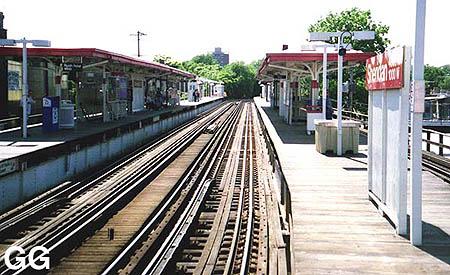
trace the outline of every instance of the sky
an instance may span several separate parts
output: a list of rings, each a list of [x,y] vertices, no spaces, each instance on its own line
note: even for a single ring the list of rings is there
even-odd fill
[[[389,26],[390,30],[388,34],[392,46],[401,45],[414,46],[415,16],[415,0],[317,0],[313,1],[299,0],[254,1],[246,0],[148,0],[144,1],[132,0],[123,1],[115,0],[104,1],[99,0],[58,1],[54,0],[0,0],[0,10],[5,15],[4,26],[8,31],[8,38],[46,39],[52,41],[52,47],[60,47],[73,48],[78,47],[97,48],[136,57],[137,53],[137,38],[129,35],[138,31],[148,34],[141,39],[141,54],[143,59],[151,60],[155,54],[164,54],[181,61],[190,59],[196,55],[214,51],[214,47],[220,47],[230,55],[230,60],[248,62],[264,58],[266,52],[280,52],[283,44],[288,44],[291,51],[300,50],[301,46],[307,44],[308,26],[331,12],[336,12],[354,7],[371,10],[373,19]],[[448,13],[450,9],[450,0],[429,0],[427,4],[425,56],[425,63],[437,66],[450,64],[450,54],[447,49],[450,45]]]

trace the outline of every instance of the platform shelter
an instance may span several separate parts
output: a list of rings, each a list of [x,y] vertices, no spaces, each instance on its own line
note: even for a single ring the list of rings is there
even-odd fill
[[[62,104],[75,104],[77,119],[98,115],[103,115],[103,120],[108,121],[122,118],[133,112],[144,110],[146,101],[150,98],[154,98],[158,93],[164,94],[170,86],[181,92],[187,92],[187,82],[196,77],[192,74],[163,64],[152,62],[94,48],[28,48],[29,70],[29,85],[35,103],[32,109],[34,113],[41,113],[43,96],[58,96]],[[22,49],[15,47],[1,47],[0,56],[5,58],[7,62],[8,83],[1,83],[7,87],[8,99],[6,106],[10,117],[17,116],[19,109],[19,102],[22,92]]]
[[[258,72],[258,78],[263,86],[263,93],[267,93],[267,97],[271,103],[271,107],[278,109],[284,121],[290,124],[303,120],[309,120],[313,126],[314,120],[322,118],[322,100],[318,100],[321,94],[319,87],[319,77],[323,69],[323,53],[319,51],[302,51],[295,53],[267,53]],[[344,58],[345,68],[356,66],[361,63],[365,63],[366,59],[374,55],[373,53],[365,53],[357,51],[348,51]],[[334,51],[327,54],[327,71],[337,71],[338,52]]]

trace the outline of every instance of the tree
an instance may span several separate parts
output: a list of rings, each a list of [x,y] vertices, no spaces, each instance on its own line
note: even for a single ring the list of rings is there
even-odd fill
[[[200,54],[202,55],[198,55],[194,57],[193,57],[191,61],[195,63],[199,63],[209,65],[214,65],[219,64],[215,58],[214,58],[212,54]]]
[[[242,62],[235,62],[224,66],[219,80],[224,82],[227,93],[232,97],[237,98],[251,98],[259,93],[257,89],[258,87],[256,77],[255,63],[248,65]]]
[[[450,65],[445,65],[441,67],[437,67],[429,65],[425,65],[424,70],[424,76],[426,87],[426,92],[439,91],[450,91]]]
[[[375,32],[375,39],[370,41],[361,41],[353,40],[350,42],[350,38],[345,38],[344,43],[351,43],[353,49],[368,52],[373,52],[380,53],[384,51],[391,41],[386,36],[389,30],[389,26],[385,25],[380,22],[376,22],[372,18],[370,10],[362,10],[356,7],[349,10],[345,10],[340,13],[330,13],[324,18],[319,19],[317,22],[309,26],[308,31],[311,32],[328,32],[351,31],[364,31],[371,30]],[[334,41],[330,41],[330,43],[337,43],[336,38]]]
[[[182,66],[182,64],[180,62],[173,59],[169,56],[163,55],[155,55],[153,59],[153,61],[170,66],[176,68],[180,69]]]
[[[223,82],[225,85],[225,90],[231,97],[238,98],[250,98],[258,94],[259,94],[259,86],[257,85],[256,74],[262,61],[255,61],[249,64],[246,64],[242,62],[235,62],[222,67],[219,64],[213,57],[212,54],[203,54],[194,57],[190,60],[181,62],[172,59],[171,57],[162,55],[156,55],[154,61],[171,66],[185,70],[199,76],[213,80]]]
[[[344,38],[344,43],[350,43],[353,49],[365,52],[373,52],[378,53],[383,52],[388,46],[390,41],[386,36],[389,30],[389,26],[385,25],[372,19],[370,10],[362,10],[358,8],[354,8],[338,13],[329,13],[326,17],[321,19],[309,26],[308,31],[313,32],[363,31],[370,30],[375,31],[375,40],[363,41],[352,40],[348,37]],[[353,96],[353,102],[352,106],[355,106],[358,111],[367,112],[367,98],[367,93],[364,84],[365,74],[365,70],[364,66],[359,66],[351,69],[354,77],[355,89]],[[329,88],[330,96],[335,98],[337,88],[336,73],[329,73]],[[349,70],[344,70],[344,81],[349,78]],[[328,43],[338,43],[336,38]],[[348,102],[348,97],[346,101]]]

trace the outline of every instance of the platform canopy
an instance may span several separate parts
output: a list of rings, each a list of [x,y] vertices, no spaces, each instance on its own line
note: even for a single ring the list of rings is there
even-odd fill
[[[292,53],[267,53],[266,56],[261,65],[258,72],[258,78],[262,81],[271,81],[279,75],[283,75],[287,72],[291,72],[299,76],[311,76],[313,80],[318,78],[319,73],[322,71],[323,53],[320,51],[302,51],[304,52]],[[364,62],[369,58],[375,55],[374,53],[367,53],[356,51],[348,51],[344,57],[344,62],[348,62],[347,66],[351,66],[360,63]],[[328,71],[332,71],[337,69],[337,65],[338,55],[336,50],[327,54],[328,67]]]
[[[108,65],[111,69],[120,68],[120,70],[126,69],[135,72],[141,71],[151,77],[172,76],[190,79],[194,79],[195,75],[185,71],[181,70],[162,64],[143,60],[107,51],[94,48],[28,48],[27,53],[29,58],[42,58],[55,64],[58,65],[62,63],[81,63],[85,67],[90,67],[104,65]],[[14,58],[22,58],[22,48],[16,47],[0,47],[0,56]]]
[[[326,107],[328,98],[326,92],[322,86],[322,95],[321,104],[318,103],[320,91],[319,88],[319,75],[323,72],[324,56],[323,49],[311,51],[272,53],[267,53],[258,71],[257,77],[262,85],[262,93],[268,98],[270,97],[271,106],[279,109],[279,113],[289,125],[294,121],[299,121],[304,119],[304,113],[306,113],[307,129],[310,132],[314,130],[314,119],[327,118]],[[373,56],[373,53],[365,53],[357,51],[348,51],[344,56],[344,68],[355,66],[359,63],[365,63],[367,59]],[[338,60],[338,51],[330,49],[326,56],[327,60],[326,71],[333,71],[337,70]],[[300,79],[309,77],[311,85],[308,96],[301,95],[299,87]]]

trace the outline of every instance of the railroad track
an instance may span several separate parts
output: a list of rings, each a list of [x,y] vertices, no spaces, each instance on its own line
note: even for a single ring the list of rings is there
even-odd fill
[[[450,183],[450,159],[443,157],[432,152],[429,152],[425,150],[422,150],[422,164],[425,170],[426,170],[445,181],[445,182]],[[368,130],[364,129],[360,129],[360,131],[367,136]]]
[[[10,245],[21,246],[27,254],[35,245],[42,245],[49,249],[51,258],[53,263],[77,246],[110,218],[116,211],[122,207],[134,196],[169,163],[173,160],[190,144],[213,122],[218,119],[230,108],[232,104],[225,104],[189,123],[176,129],[160,140],[150,145],[145,146],[92,176],[74,183],[68,182],[13,210],[0,216],[0,274],[13,273],[5,265],[4,252]],[[31,264],[27,261],[25,269],[20,272],[29,273]]]
[[[445,182],[450,183],[450,160],[444,157],[442,157],[436,154],[425,151],[423,151],[422,160],[423,165],[425,169],[429,171],[433,174],[445,181]]]
[[[148,221],[114,260],[103,270],[102,274],[264,274],[268,274],[272,271],[281,274],[287,274],[285,246],[279,221],[281,216],[277,201],[273,198],[272,173],[267,152],[255,106],[247,102],[229,116],[229,119],[215,130],[213,137],[185,175],[177,184],[171,195],[162,202],[163,206]]]
[[[173,131],[156,143],[144,147],[94,175],[75,183],[67,183],[0,217],[1,253],[10,245],[20,245],[27,253],[33,246],[42,245],[50,250],[51,274],[214,274],[289,274],[288,254],[282,229],[287,227],[279,221],[283,219],[276,196],[270,159],[255,106],[250,102],[225,104],[192,122]],[[3,266],[4,255],[0,257],[0,274],[14,273]],[[19,271],[25,274],[34,272],[27,261],[25,268]]]

